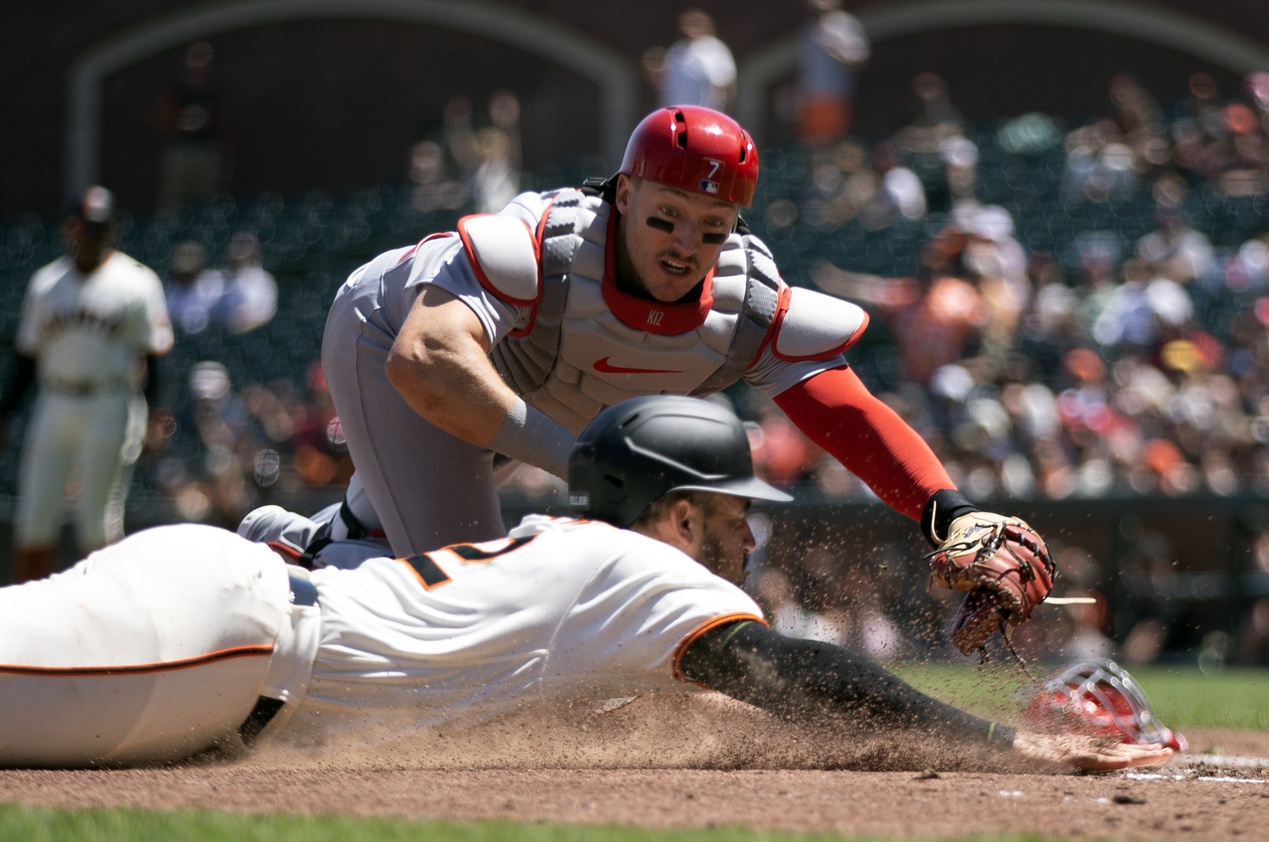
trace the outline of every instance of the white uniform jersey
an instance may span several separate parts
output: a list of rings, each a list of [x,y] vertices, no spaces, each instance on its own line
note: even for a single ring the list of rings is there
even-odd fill
[[[661,689],[688,687],[677,674],[677,661],[688,642],[704,631],[730,619],[762,619],[761,610],[747,594],[663,542],[597,522],[530,516],[504,539],[448,548],[404,559],[372,558],[354,569],[324,568],[311,572],[322,614],[321,642],[305,700],[292,723],[295,730],[328,733],[332,722],[348,727],[386,727],[385,712],[397,712],[399,728],[484,720],[529,702],[595,701]]]
[[[149,268],[116,249],[90,276],[81,275],[70,258],[65,256],[35,271],[28,288],[16,342],[17,350],[36,359],[41,380],[88,387],[127,383],[139,354],[165,354],[173,345],[173,334],[160,278]]]
[[[305,571],[285,564],[270,548],[216,528],[195,523],[158,527],[129,536],[63,573],[0,591],[0,765],[87,765],[176,759],[230,740],[269,699],[277,700],[265,736],[305,745],[384,737],[430,726],[475,723],[534,702],[578,705],[665,688],[695,689],[676,675],[677,658],[699,634],[731,619],[761,619],[760,609],[745,593],[664,543],[597,522],[534,517],[501,541],[453,547],[406,559],[371,558],[355,569]]]
[[[726,109],[729,89],[735,81],[737,72],[733,55],[724,42],[712,35],[704,35],[699,37],[677,41],[667,50],[662,82],[657,101],[663,106],[698,105],[721,111]]]
[[[72,474],[78,478],[79,498],[74,513],[75,532],[82,549],[98,547],[122,537],[130,467],[141,451],[146,419],[145,401],[137,392],[142,354],[165,355],[173,346],[173,334],[161,282],[153,271],[122,252],[113,251],[95,271],[85,277],[66,256],[35,271],[28,286],[16,343],[16,350],[35,359],[41,387],[22,452],[19,500],[15,520],[15,541],[22,547],[54,547],[64,519],[66,485]]]

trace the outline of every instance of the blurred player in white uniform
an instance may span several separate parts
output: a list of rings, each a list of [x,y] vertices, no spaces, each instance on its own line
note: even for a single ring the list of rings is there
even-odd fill
[[[64,225],[68,254],[36,271],[30,280],[16,342],[17,364],[12,381],[0,402],[0,434],[7,431],[8,420],[33,382],[38,381],[40,393],[28,426],[21,459],[12,580],[18,582],[44,576],[57,568],[57,547],[63,522],[68,479],[77,479],[78,495],[74,521],[78,544],[85,553],[122,538],[124,507],[131,467],[140,453],[148,422],[146,395],[156,394],[155,359],[171,350],[174,338],[160,280],[152,270],[113,247],[115,224],[112,194],[96,185],[79,195]]]
[[[754,539],[745,519],[751,499],[786,500],[787,496],[754,477],[745,428],[735,416],[709,401],[650,396],[603,411],[579,438],[570,466],[570,501],[586,521],[532,516],[503,539],[449,547],[400,559],[376,556],[372,543],[354,568],[321,567],[311,572],[287,564],[266,545],[204,525],[168,525],[136,534],[55,576],[0,591],[0,766],[77,766],[159,762],[256,737],[342,747],[443,724],[450,728],[495,717],[534,701],[563,708],[652,691],[714,689],[799,720],[814,721],[832,713],[868,718],[895,728],[922,728],[953,744],[987,746],[1052,759],[1056,741],[990,723],[925,696],[864,658],[820,643],[784,639],[767,628],[759,607],[739,587]],[[1057,759],[1094,768],[1116,768],[1165,761],[1172,751],[1155,746],[1098,747],[1091,741],[1064,744]]]
[[[487,539],[504,533],[494,467],[495,453],[564,476],[573,437],[599,410],[631,397],[650,394],[709,395],[742,380],[770,397],[802,431],[870,486],[886,504],[921,524],[926,537],[935,545],[956,516],[974,511],[924,440],[861,382],[842,356],[864,331],[868,316],[855,304],[783,282],[766,246],[748,232],[738,214],[752,202],[758,175],[758,153],[746,132],[732,118],[707,108],[684,106],[656,110],[634,129],[619,172],[593,189],[522,194],[501,212],[460,219],[457,231],[432,235],[413,246],[385,253],[354,272],[337,294],[326,324],[321,360],[356,470],[333,534],[381,528],[399,556],[444,543]]]

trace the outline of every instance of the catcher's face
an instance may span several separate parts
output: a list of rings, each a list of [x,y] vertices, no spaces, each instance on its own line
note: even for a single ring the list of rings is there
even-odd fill
[[[737,585],[744,581],[748,555],[757,545],[747,519],[747,514],[751,504],[750,499],[720,494],[710,494],[706,505],[698,507],[703,519],[702,537],[695,557],[698,562],[722,578]]]
[[[727,237],[736,225],[739,212],[737,205],[644,179],[634,179],[623,174],[618,178],[615,205],[620,214],[617,231],[617,270],[619,281],[631,291],[639,292],[661,302],[677,302],[692,293],[717,261]]]

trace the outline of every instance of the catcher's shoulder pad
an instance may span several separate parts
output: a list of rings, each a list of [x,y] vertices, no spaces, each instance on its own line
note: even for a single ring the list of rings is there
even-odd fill
[[[465,216],[458,221],[457,229],[469,260],[479,281],[486,290],[503,301],[518,306],[530,306],[540,298],[539,243],[533,231],[519,218],[502,214],[486,213]]]
[[[844,351],[856,342],[867,327],[869,316],[863,309],[853,303],[806,288],[792,287],[789,291],[788,304],[776,327],[771,347],[777,357],[790,361],[826,359]]]

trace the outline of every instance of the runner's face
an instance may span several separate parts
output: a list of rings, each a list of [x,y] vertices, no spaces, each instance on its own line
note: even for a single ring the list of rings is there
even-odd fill
[[[728,581],[740,585],[745,579],[747,556],[757,545],[746,517],[752,500],[729,495],[717,494],[710,497],[711,503],[701,508],[704,516],[703,538],[697,559],[702,565]]]
[[[668,303],[680,300],[697,286],[718,259],[727,236],[735,226],[738,216],[736,205],[655,182],[621,175],[617,185],[616,208],[621,215],[619,230],[618,270],[655,300]]]

